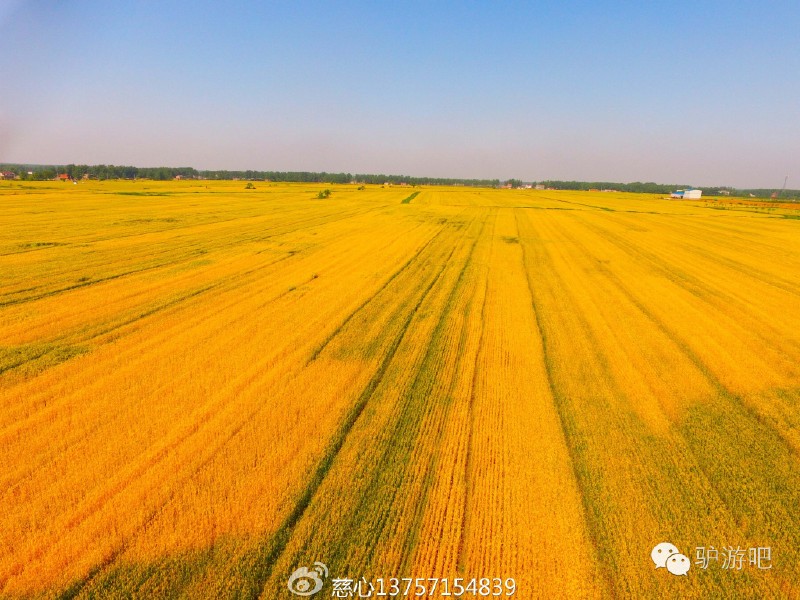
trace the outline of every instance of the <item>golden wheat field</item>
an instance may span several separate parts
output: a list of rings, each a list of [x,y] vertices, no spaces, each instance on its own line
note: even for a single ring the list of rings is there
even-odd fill
[[[800,586],[800,207],[725,200],[672,201],[656,196],[611,193],[295,184],[189,181],[55,183],[0,182],[0,598],[296,598],[287,583],[297,568],[324,562],[329,573],[319,597],[337,597],[332,579],[427,578],[478,580],[462,597],[511,593],[505,582],[514,578],[514,598],[797,598]],[[655,567],[650,550],[668,541],[692,562],[685,577]],[[420,595],[447,597],[441,582]]]

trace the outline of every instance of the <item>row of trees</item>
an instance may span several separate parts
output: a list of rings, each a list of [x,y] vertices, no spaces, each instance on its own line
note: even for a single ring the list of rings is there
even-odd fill
[[[160,180],[166,180],[173,179],[178,176],[189,178],[197,177],[199,173],[196,169],[189,167],[181,167],[177,168],[169,167],[142,168],[130,166],[100,165],[36,165],[4,164],[0,166],[0,170],[15,172],[21,179],[32,180],[51,180],[64,173],[71,179],[81,179],[86,175],[98,179],[133,179],[140,178]]]
[[[630,183],[604,182],[561,181],[555,180],[538,182],[548,188],[563,190],[573,190],[586,191],[594,189],[607,190],[615,190],[627,192],[661,194],[668,194],[673,191],[693,187],[685,184],[676,185],[672,184],[659,184],[652,182],[636,182]],[[761,198],[768,198],[777,190],[769,189],[739,189],[723,186],[715,187],[697,187],[707,196],[717,196],[721,193],[737,196],[746,196],[750,195]],[[780,198],[791,199],[800,197],[800,190],[791,190],[787,189],[780,193]]]
[[[210,179],[237,179],[313,183],[353,183],[382,185],[388,183],[394,185],[400,184],[417,185],[460,185],[480,187],[497,187],[501,182],[497,179],[465,179],[449,178],[415,177],[406,175],[362,174],[318,172],[252,171],[235,171],[199,171],[198,175],[203,178]]]
[[[660,184],[649,182],[644,183],[640,182],[627,183],[611,182],[593,182],[549,180],[540,182],[544,187],[561,190],[578,190],[587,191],[593,189],[611,189],[620,191],[644,193],[668,193],[677,189],[686,189],[687,185],[679,186]]]
[[[241,171],[221,170],[199,170],[189,167],[163,167],[145,168],[130,166],[102,165],[32,165],[6,164],[0,166],[0,170],[14,172],[23,179],[38,180],[53,180],[60,174],[65,174],[72,179],[80,179],[87,175],[92,178],[101,179],[136,179],[169,180],[177,177],[222,180],[263,180],[288,182],[341,184],[355,182],[369,184],[396,184],[405,183],[411,185],[459,185],[493,187],[499,186],[499,180],[414,177],[403,175],[363,174],[295,171],[268,171],[246,170]]]
[[[336,173],[299,171],[215,170],[199,170],[189,167],[143,167],[108,165],[42,165],[0,164],[0,171],[12,171],[22,179],[35,180],[52,180],[62,173],[73,179],[81,179],[85,175],[98,179],[135,179],[170,180],[177,177],[222,180],[262,180],[288,182],[341,184],[354,182],[366,184],[457,185],[480,187],[500,187],[500,179],[472,179],[417,177],[402,175]],[[538,183],[548,188],[563,190],[575,190],[610,189],[628,192],[666,194],[677,189],[685,189],[688,185],[670,185],[651,182],[635,182],[631,183],[546,180]],[[766,189],[736,189],[729,187],[700,187],[705,195],[718,195],[721,189],[733,195],[751,195],[767,199],[776,190]],[[786,190],[781,193],[782,198],[800,198],[800,190]],[[520,188],[524,183],[516,178],[502,182]]]

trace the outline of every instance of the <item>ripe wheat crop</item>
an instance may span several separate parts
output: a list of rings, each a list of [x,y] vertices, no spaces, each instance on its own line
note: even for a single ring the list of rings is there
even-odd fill
[[[760,208],[751,202],[671,201],[649,195],[434,187],[414,189],[335,185],[187,181],[0,184],[0,598],[112,597],[292,598],[287,582],[298,567],[323,562],[332,578],[514,578],[516,598],[800,597],[800,224],[794,204]],[[769,570],[745,562],[738,570],[696,563],[695,549],[730,546],[771,549]],[[693,563],[686,578],[655,569],[649,551],[660,542],[673,542]]]

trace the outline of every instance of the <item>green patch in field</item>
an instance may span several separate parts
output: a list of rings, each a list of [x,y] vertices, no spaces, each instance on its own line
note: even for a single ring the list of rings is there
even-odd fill
[[[62,246],[66,244],[55,242],[26,242],[18,244],[18,247],[27,249],[36,248],[42,248],[49,247]]]
[[[171,217],[167,217],[165,218],[148,218],[132,219],[124,221],[120,221],[115,223],[117,225],[136,225],[152,223],[174,223],[179,221],[179,219]]]
[[[519,239],[518,237],[510,236],[503,236],[503,241],[509,244],[519,244]]]
[[[89,347],[52,343],[42,343],[11,346],[0,346],[0,375],[13,370],[24,376],[33,376],[45,370],[89,351]]]
[[[414,192],[409,196],[401,201],[401,204],[409,204],[420,192],[419,191],[415,192]]]
[[[177,598],[195,578],[200,578],[213,559],[224,560],[228,557],[222,550],[212,547],[161,558],[150,562],[115,564],[109,568],[95,567],[85,579],[75,581],[56,596],[63,600],[69,600],[80,597],[124,598],[130,596],[130,590],[136,590],[136,597],[146,597]]]
[[[173,267],[157,272],[152,275],[153,278],[158,279],[168,278],[180,273],[196,269],[213,264],[215,261],[208,258],[198,258],[196,259],[178,263]]]
[[[744,535],[753,539],[768,540],[775,551],[781,553],[785,559],[792,555],[794,561],[798,556],[796,548],[800,547],[800,519],[795,508],[800,504],[800,459],[791,445],[774,424],[770,424],[758,411],[743,400],[723,391],[718,398],[689,409],[686,417],[680,426],[680,432],[692,450],[700,467]]]
[[[120,191],[118,192],[112,192],[113,195],[138,196],[169,196],[173,193],[163,192],[124,192]]]
[[[178,272],[184,270],[188,270],[205,266],[212,264],[214,261],[207,259],[198,259],[187,263],[183,269],[179,269]]]

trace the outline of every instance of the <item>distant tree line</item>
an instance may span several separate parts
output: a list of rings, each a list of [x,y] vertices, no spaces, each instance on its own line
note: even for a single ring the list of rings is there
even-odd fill
[[[170,180],[179,177],[187,179],[238,180],[336,184],[355,183],[363,184],[447,185],[481,187],[501,187],[500,179],[473,179],[418,177],[403,175],[337,173],[297,171],[219,170],[198,170],[191,167],[140,167],[116,165],[56,165],[0,164],[0,172],[12,171],[25,180],[51,180],[64,173],[71,179],[80,179],[86,176],[93,179],[135,179]],[[677,189],[684,189],[692,186],[641,182],[625,183],[615,182],[544,180],[536,183],[552,189],[586,191],[595,189],[642,193],[667,194]],[[716,196],[721,191],[738,196],[752,195],[761,198],[768,198],[777,190],[771,189],[739,189],[724,187],[700,187],[704,195]],[[780,199],[800,198],[800,190],[787,189],[780,193]],[[510,179],[502,182],[513,187],[523,187],[524,183],[518,179]]]
[[[354,182],[367,184],[454,185],[496,187],[500,183],[498,179],[471,179],[414,177],[402,175],[334,173],[298,171],[218,170],[199,170],[189,167],[141,167],[114,165],[38,165],[2,164],[0,170],[11,171],[19,175],[21,179],[38,180],[53,180],[60,174],[65,174],[71,179],[82,179],[85,175],[94,179],[135,179],[168,180],[178,177],[220,180],[262,180],[280,182],[321,183],[341,184]]]
[[[548,188],[562,190],[581,190],[586,191],[594,189],[605,190],[615,190],[628,192],[645,193],[668,193],[677,189],[684,189],[691,186],[679,186],[660,184],[649,182],[644,183],[640,182],[627,183],[609,182],[595,182],[573,181],[548,180],[537,182]]]
[[[562,190],[568,190],[587,191],[595,189],[600,190],[615,190],[624,192],[666,194],[679,189],[685,189],[694,187],[686,184],[660,184],[652,182],[634,182],[630,183],[610,182],[593,182],[548,180],[537,182],[547,188]],[[697,187],[707,196],[718,196],[722,192],[736,196],[747,196],[751,194],[756,197],[768,198],[777,190],[771,189],[738,189],[726,186],[718,186],[714,187]],[[800,198],[800,190],[794,190],[787,189],[780,194],[780,198]]]
[[[190,167],[166,167],[144,168],[130,166],[100,165],[38,165],[4,164],[0,166],[0,170],[15,172],[21,179],[30,180],[51,180],[62,174],[66,174],[71,179],[81,179],[86,175],[96,179],[133,179],[140,178],[144,179],[165,180],[173,179],[177,176],[188,178],[198,177],[198,171]]]
[[[479,187],[497,187],[501,182],[497,179],[469,179],[447,178],[415,177],[406,175],[362,174],[318,172],[255,171],[251,170],[243,171],[234,171],[222,170],[210,171],[198,171],[198,176],[205,179],[217,179],[224,180],[229,179],[263,180],[281,182],[324,183],[352,183],[381,185],[386,184],[396,185],[400,184],[415,185],[459,185]]]

